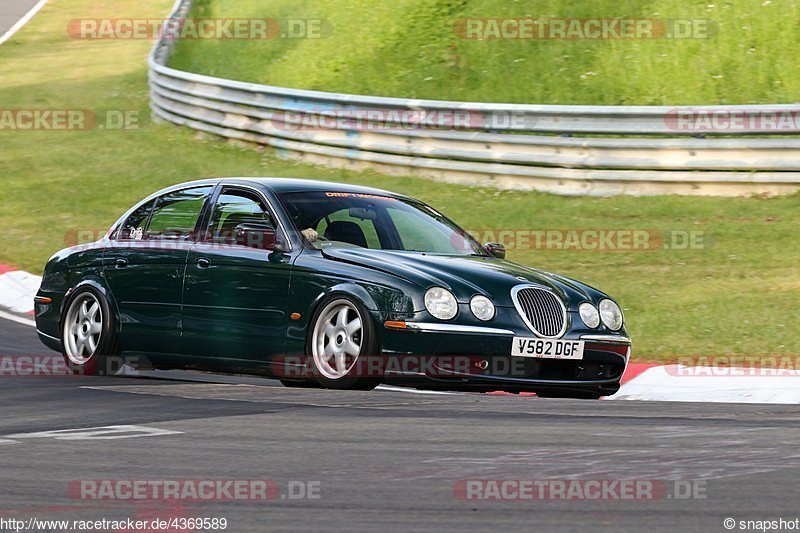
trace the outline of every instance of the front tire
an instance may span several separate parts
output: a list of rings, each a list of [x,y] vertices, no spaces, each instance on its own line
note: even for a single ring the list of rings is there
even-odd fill
[[[316,381],[308,380],[299,380],[279,379],[283,386],[287,388],[304,388],[319,389],[323,387]]]
[[[87,286],[78,289],[71,295],[61,324],[62,355],[67,366],[73,373],[85,375],[103,375],[115,373],[119,368],[111,368],[113,361],[108,358],[119,354],[119,348],[116,330],[116,320],[104,295],[94,287]]]
[[[541,398],[565,398],[578,399],[597,400],[604,396],[610,394],[596,391],[584,391],[564,389],[551,389],[547,390],[536,391],[537,396]]]
[[[378,339],[374,324],[367,309],[356,299],[346,295],[333,295],[322,301],[312,316],[308,333],[307,346],[313,373],[317,381],[325,388],[336,389],[371,390],[381,382],[378,376],[364,376],[370,366],[364,361],[367,356],[377,356]]]

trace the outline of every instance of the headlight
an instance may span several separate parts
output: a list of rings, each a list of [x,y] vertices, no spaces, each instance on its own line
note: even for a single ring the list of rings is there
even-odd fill
[[[480,320],[485,321],[491,320],[494,316],[495,312],[495,307],[490,299],[481,295],[475,295],[470,302],[470,308],[474,316]]]
[[[600,322],[600,316],[595,306],[587,302],[583,302],[579,307],[579,312],[581,319],[584,323],[584,324],[590,328],[595,328],[599,326]]]
[[[623,324],[623,317],[622,312],[618,305],[609,299],[603,299],[599,305],[599,310],[602,321],[608,328],[615,331],[620,329]]]
[[[455,296],[449,291],[440,287],[434,287],[427,290],[424,297],[425,306],[429,313],[439,320],[448,320],[454,317],[457,312],[457,302]]]

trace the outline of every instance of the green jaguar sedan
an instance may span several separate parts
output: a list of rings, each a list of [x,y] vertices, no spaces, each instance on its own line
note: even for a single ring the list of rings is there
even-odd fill
[[[631,353],[621,308],[611,297],[583,283],[507,260],[501,243],[480,243],[435,209],[415,199],[385,191],[342,184],[283,178],[222,178],[183,183],[155,193],[127,211],[99,241],[62,250],[49,259],[34,305],[38,335],[48,347],[60,351],[71,370],[88,375],[115,372],[122,363],[141,369],[183,369],[263,375],[280,379],[285,385],[345,389],[371,389],[381,382],[447,390],[535,392],[541,396],[597,398],[616,392]]]

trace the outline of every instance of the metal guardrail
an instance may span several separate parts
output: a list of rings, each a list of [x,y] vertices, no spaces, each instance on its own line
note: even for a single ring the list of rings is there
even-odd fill
[[[167,30],[153,49],[149,61],[152,112],[162,119],[220,136],[274,147],[283,154],[325,164],[353,168],[371,168],[391,173],[424,175],[447,181],[510,188],[533,189],[562,194],[678,194],[723,195],[783,194],[800,190],[800,138],[765,137],[761,128],[736,128],[736,134],[763,134],[758,138],[691,138],[697,132],[676,127],[679,114],[752,113],[800,114],[800,105],[671,107],[659,106],[550,106],[436,101],[351,95],[259,85],[184,72],[166,66],[177,38]],[[443,117],[460,118],[463,129],[411,126],[405,120],[415,115]],[[170,19],[187,18],[192,0],[177,0]],[[315,124],[328,118],[325,128],[302,126],[309,121]],[[551,135],[613,135],[618,137],[568,137]],[[775,131],[775,133],[800,133],[800,129]],[[359,119],[379,117],[371,122]]]

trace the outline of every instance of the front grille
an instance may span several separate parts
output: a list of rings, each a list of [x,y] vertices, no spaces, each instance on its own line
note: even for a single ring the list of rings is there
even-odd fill
[[[512,290],[512,295],[516,308],[527,325],[537,335],[545,337],[558,337],[563,334],[566,324],[566,310],[562,301],[550,291],[542,288],[534,287],[518,287]]]

